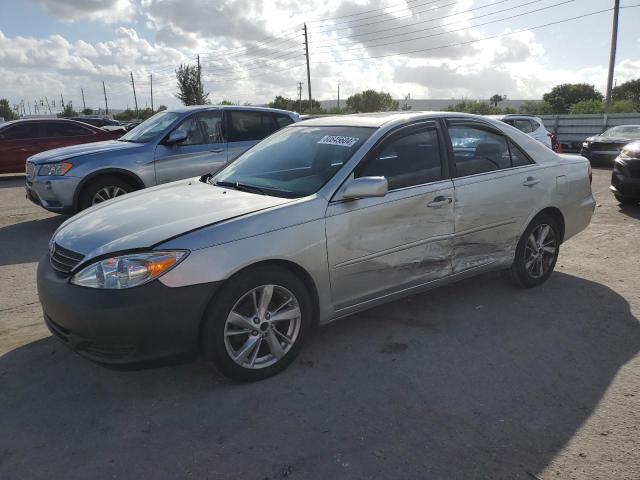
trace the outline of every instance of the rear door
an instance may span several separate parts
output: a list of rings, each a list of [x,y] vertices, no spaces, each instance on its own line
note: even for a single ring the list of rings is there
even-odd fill
[[[271,112],[250,110],[231,110],[226,110],[227,118],[227,130],[229,134],[228,155],[229,161],[232,161],[245,151],[266,137],[280,128],[276,122]]]
[[[455,238],[453,244],[453,272],[458,273],[473,268],[513,259],[513,252],[524,223],[546,197],[547,192],[554,188],[555,178],[549,171],[536,164],[522,149],[498,130],[487,124],[466,120],[453,120],[446,121],[455,191]]]
[[[26,159],[30,156],[44,150],[41,146],[41,141],[43,134],[42,122],[30,121],[26,121],[4,128],[0,133],[0,173],[9,173],[24,172]]]
[[[43,122],[44,132],[44,136],[42,139],[42,144],[43,150],[84,143],[92,142],[97,140],[95,132],[89,128],[74,123],[58,121]]]
[[[401,290],[423,284],[450,274],[453,230],[453,183],[447,176],[446,153],[437,123],[432,121],[401,129],[390,135],[363,160],[353,173],[354,177],[383,176],[387,178],[390,190],[385,197],[333,201],[328,205],[326,225],[327,245],[333,303],[337,310],[346,312],[349,308]]]
[[[223,110],[212,110],[194,114],[183,120],[174,130],[184,130],[188,137],[182,142],[170,145],[160,142],[156,148],[155,157],[155,167],[157,183],[163,183],[217,172],[227,164],[227,144],[223,134]]]

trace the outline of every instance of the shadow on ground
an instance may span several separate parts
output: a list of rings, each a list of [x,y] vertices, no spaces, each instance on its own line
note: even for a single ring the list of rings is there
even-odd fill
[[[200,363],[133,372],[110,371],[83,360],[49,337],[0,356],[0,468],[8,478],[223,478],[228,479],[329,478],[529,479],[541,471],[570,439],[590,415],[620,368],[640,350],[640,328],[625,299],[606,286],[556,272],[547,284],[534,290],[516,290],[503,283],[497,275],[487,275],[371,310],[320,329],[291,368],[274,378],[253,385],[230,382]]]
[[[59,225],[69,217],[59,215],[39,220],[31,220],[0,227],[0,266],[11,265],[34,262],[38,260],[47,252],[48,242]]]

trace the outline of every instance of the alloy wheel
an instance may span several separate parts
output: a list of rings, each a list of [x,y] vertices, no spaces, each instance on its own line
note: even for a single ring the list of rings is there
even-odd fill
[[[537,279],[543,277],[552,267],[555,257],[557,249],[557,245],[556,236],[553,228],[547,224],[540,224],[532,231],[527,240],[525,247],[525,268],[528,274],[533,278]]]
[[[234,305],[227,317],[224,328],[224,342],[228,355],[235,363],[244,368],[253,369],[265,368],[276,363],[286,355],[295,343],[300,331],[301,321],[301,309],[298,301],[291,291],[281,286],[269,284],[257,287],[244,294]]]
[[[91,205],[95,205],[119,196],[127,194],[127,191],[121,187],[117,186],[106,186],[97,191],[92,198]]]

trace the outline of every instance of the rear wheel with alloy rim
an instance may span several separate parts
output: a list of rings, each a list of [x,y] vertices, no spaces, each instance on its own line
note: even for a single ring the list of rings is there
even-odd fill
[[[553,271],[559,254],[560,240],[559,230],[555,219],[549,215],[543,213],[535,217],[524,232],[518,243],[513,264],[507,272],[509,279],[515,284],[522,287],[535,287],[545,282]]]
[[[309,293],[303,283],[291,271],[275,266],[248,270],[231,279],[213,299],[207,311],[204,321],[202,344],[205,355],[212,360],[223,374],[234,379],[254,381],[272,376],[287,367],[295,358],[301,349],[304,336],[308,331],[312,313]]]

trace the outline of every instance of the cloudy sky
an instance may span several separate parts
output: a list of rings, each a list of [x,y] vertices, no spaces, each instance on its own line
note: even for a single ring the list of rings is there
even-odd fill
[[[134,74],[140,107],[150,104],[149,75],[154,75],[154,105],[176,106],[174,68],[181,63],[193,63],[200,53],[205,85],[214,102],[226,99],[257,104],[269,102],[276,95],[296,97],[297,82],[306,80],[303,51],[302,23],[308,24],[313,96],[319,99],[335,99],[339,83],[342,98],[369,87],[388,92],[398,99],[409,93],[412,98],[486,98],[497,92],[513,99],[537,99],[553,85],[566,82],[589,82],[604,90],[608,60],[612,11],[590,14],[613,6],[611,0],[181,0],[0,0],[0,97],[31,104],[45,98],[58,105],[61,94],[76,107],[82,107],[81,87],[88,107],[104,107],[101,82],[105,82],[110,108],[133,107],[130,72]],[[626,8],[621,11],[616,77],[618,82],[640,77],[640,8]],[[543,25],[583,15],[589,16],[548,26]],[[622,5],[637,5],[637,0],[622,0]]]

